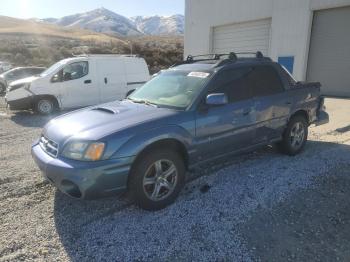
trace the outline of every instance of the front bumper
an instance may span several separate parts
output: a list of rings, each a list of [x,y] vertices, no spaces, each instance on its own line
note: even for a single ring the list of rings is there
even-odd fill
[[[84,162],[65,159],[54,158],[45,153],[37,143],[32,146],[32,156],[46,178],[56,187],[62,192],[74,198],[87,199],[95,199],[118,194],[127,190],[127,180],[131,165],[135,157],[131,157],[93,162]]]
[[[15,100],[8,101],[6,97],[5,96],[5,101],[7,104],[10,110],[23,110],[32,109],[33,105],[33,97],[27,97]]]

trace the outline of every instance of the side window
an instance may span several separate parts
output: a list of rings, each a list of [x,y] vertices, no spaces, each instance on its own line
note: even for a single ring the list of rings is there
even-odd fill
[[[223,71],[224,72],[219,73],[217,80],[215,82],[215,86],[212,92],[219,93],[224,93],[227,95],[229,103],[231,103],[248,99],[251,97],[250,91],[247,82],[247,78],[252,70],[251,68],[247,67],[245,68],[231,69]]]
[[[6,74],[6,78],[11,79],[14,77],[15,77],[16,73],[16,71],[11,71],[13,72],[10,72]]]
[[[18,78],[22,78],[27,76],[26,71],[27,70],[21,69],[23,70],[19,70],[17,74],[17,76]]]
[[[41,69],[33,68],[31,69],[29,69],[27,73],[27,75],[36,75],[41,73],[43,71]]]
[[[278,74],[274,68],[270,66],[256,66],[250,74],[249,77],[249,86],[251,87],[252,91],[252,95],[255,97],[265,96],[275,94],[283,91],[284,89],[282,82]]]
[[[14,71],[13,71],[7,74],[6,78],[9,80],[11,80],[23,78],[23,76],[22,71],[24,70],[19,69]]]
[[[64,67],[62,75],[63,77],[63,81],[69,81],[78,79],[88,74],[88,62],[84,62],[78,62],[70,64]]]

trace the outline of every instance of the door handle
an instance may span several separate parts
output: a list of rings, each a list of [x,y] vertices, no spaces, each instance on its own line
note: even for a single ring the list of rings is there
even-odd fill
[[[87,84],[91,84],[93,82],[90,80],[85,80],[84,83]]]
[[[293,103],[289,101],[286,101],[285,104],[287,105],[291,105]]]
[[[108,82],[108,80],[105,76],[104,81],[106,85]]]

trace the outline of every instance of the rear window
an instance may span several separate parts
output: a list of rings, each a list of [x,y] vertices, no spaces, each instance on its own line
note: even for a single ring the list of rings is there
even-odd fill
[[[284,89],[282,82],[278,74],[274,68],[270,66],[255,66],[252,71],[249,75],[248,81],[250,88],[251,86],[252,95],[255,97],[266,96],[278,93],[283,91]]]

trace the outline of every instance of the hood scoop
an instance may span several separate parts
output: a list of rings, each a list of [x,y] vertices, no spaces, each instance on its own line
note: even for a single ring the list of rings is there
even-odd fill
[[[120,112],[119,110],[108,107],[98,107],[91,109],[95,111],[100,111],[105,112],[111,114],[119,114]]]

